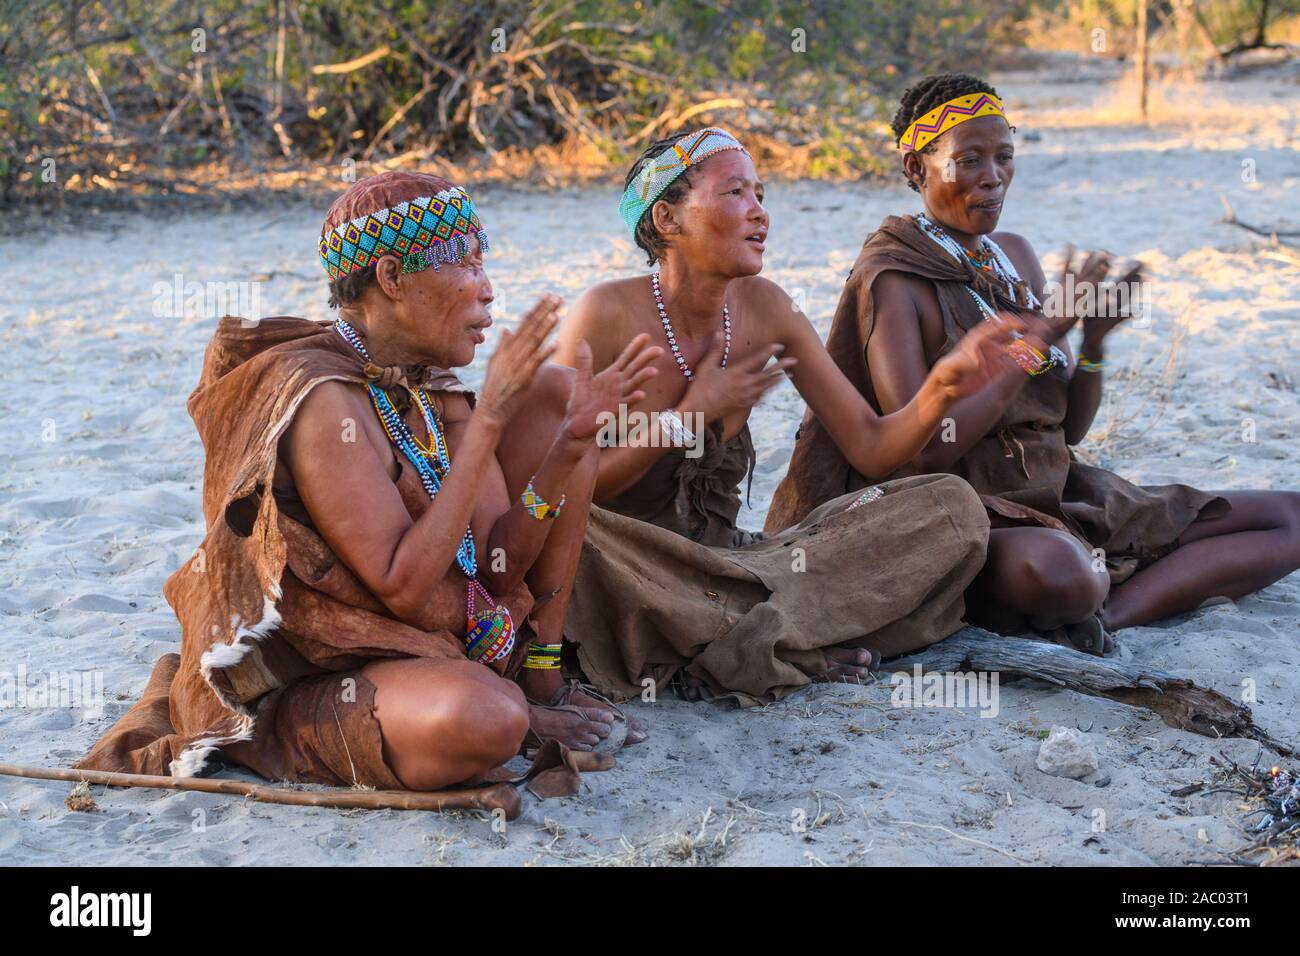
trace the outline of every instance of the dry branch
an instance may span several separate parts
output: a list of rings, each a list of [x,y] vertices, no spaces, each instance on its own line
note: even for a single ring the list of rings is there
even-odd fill
[[[263,803],[303,806],[319,806],[340,809],[389,809],[439,811],[452,809],[503,810],[507,820],[517,819],[523,802],[516,789],[509,784],[501,783],[489,786],[432,792],[367,790],[293,790],[222,778],[177,777],[57,768],[40,768],[0,763],[0,775],[39,779],[61,780],[130,788],[139,787],[238,795]]]
[[[1002,637],[978,628],[967,627],[956,634],[918,654],[891,661],[888,666],[895,670],[908,670],[919,664],[924,672],[984,671],[1038,679],[1087,695],[1101,697],[1152,710],[1170,726],[1210,737],[1241,737],[1255,740],[1288,757],[1296,754],[1292,747],[1271,737],[1254,723],[1250,709],[1212,690],[1198,686],[1189,679],[1147,669],[1113,658],[1103,659],[1059,645],[1018,637]]]
[[[391,49],[385,45],[359,57],[341,63],[329,64],[319,64],[312,66],[310,72],[314,75],[330,74],[334,75],[350,73],[361,69],[391,54]]]
[[[1280,237],[1300,237],[1300,231],[1282,231],[1275,228],[1270,229],[1259,227],[1240,221],[1237,217],[1231,204],[1225,195],[1220,193],[1220,198],[1225,210],[1225,214],[1222,223],[1236,226],[1254,234],[1270,239],[1274,245],[1291,245],[1282,241]]]

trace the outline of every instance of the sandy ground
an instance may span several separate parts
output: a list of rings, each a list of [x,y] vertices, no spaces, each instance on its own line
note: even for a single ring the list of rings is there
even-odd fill
[[[13,863],[286,864],[644,863],[813,864],[1180,864],[1221,860],[1244,843],[1232,797],[1168,795],[1207,776],[1209,754],[1253,760],[1256,745],[1175,732],[1145,712],[1034,684],[1003,685],[996,718],[963,709],[891,709],[889,685],[815,687],[777,705],[743,713],[666,698],[636,707],[654,734],[573,799],[528,804],[503,835],[478,816],[264,807],[217,795],[94,790],[98,811],[67,811],[68,784],[0,778],[0,858]],[[215,315],[169,316],[155,284],[257,281],[262,314],[327,315],[314,246],[323,210],[268,201],[264,211],[151,218],[89,217],[80,233],[0,241],[0,342],[8,359],[0,393],[0,672],[98,671],[107,701],[97,720],[68,709],[0,709],[0,762],[67,766],[140,694],[155,658],[178,647],[179,632],[160,585],[201,540],[201,448],[184,408]],[[1167,121],[1146,129],[1125,122],[1115,108],[1116,85],[1068,77],[1049,86],[1010,76],[1000,82],[1020,129],[1020,160],[1003,227],[1025,234],[1047,259],[1066,240],[1140,257],[1157,277],[1150,325],[1114,334],[1109,395],[1086,453],[1138,482],[1188,481],[1213,490],[1300,486],[1296,345],[1300,345],[1300,266],[1260,257],[1246,233],[1220,224],[1222,192],[1245,221],[1300,228],[1296,71],[1281,75],[1202,86],[1179,101],[1201,103],[1195,122],[1170,98]],[[1232,697],[1253,680],[1257,721],[1278,737],[1300,743],[1300,574],[1254,596],[1120,635],[1120,654],[1156,668],[1184,673]],[[539,196],[484,189],[478,200],[495,241],[490,267],[504,317],[516,316],[543,290],[573,298],[590,282],[645,270],[618,224],[613,187]],[[765,274],[803,297],[823,334],[859,243],[884,215],[916,209],[913,195],[900,186],[777,183],[769,191],[773,223]],[[752,417],[760,465],[744,523],[757,527],[786,464],[802,402],[784,385]],[[1034,766],[1040,735],[1054,724],[1089,729],[1102,767],[1083,782],[1048,776]]]

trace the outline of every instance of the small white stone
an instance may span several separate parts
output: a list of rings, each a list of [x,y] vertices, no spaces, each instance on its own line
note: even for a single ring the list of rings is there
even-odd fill
[[[1038,769],[1051,775],[1080,779],[1096,771],[1099,765],[1096,751],[1087,735],[1076,729],[1054,725],[1047,739],[1042,742],[1036,761]]]

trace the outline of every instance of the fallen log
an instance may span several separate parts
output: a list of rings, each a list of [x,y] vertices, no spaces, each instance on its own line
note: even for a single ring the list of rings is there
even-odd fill
[[[1114,658],[1100,658],[1061,645],[1020,637],[1002,637],[975,627],[967,627],[922,652],[889,661],[881,669],[882,674],[920,666],[924,672],[984,671],[1037,679],[1087,695],[1101,697],[1153,711],[1170,726],[1209,737],[1240,737],[1254,740],[1287,757],[1297,752],[1256,725],[1249,708],[1186,678],[1175,676]]]

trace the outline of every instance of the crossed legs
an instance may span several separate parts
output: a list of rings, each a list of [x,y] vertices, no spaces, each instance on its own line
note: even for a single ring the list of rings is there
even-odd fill
[[[967,593],[971,620],[997,630],[1012,632],[1030,629],[1045,631],[1074,627],[1096,618],[1108,631],[1139,625],[1194,609],[1214,597],[1240,598],[1284,577],[1300,566],[1300,493],[1258,491],[1221,493],[1232,505],[1230,512],[1194,522],[1179,539],[1177,549],[1112,589],[1105,572],[1082,543],[1070,535],[1048,529],[1023,527],[992,530],[986,564]]]

